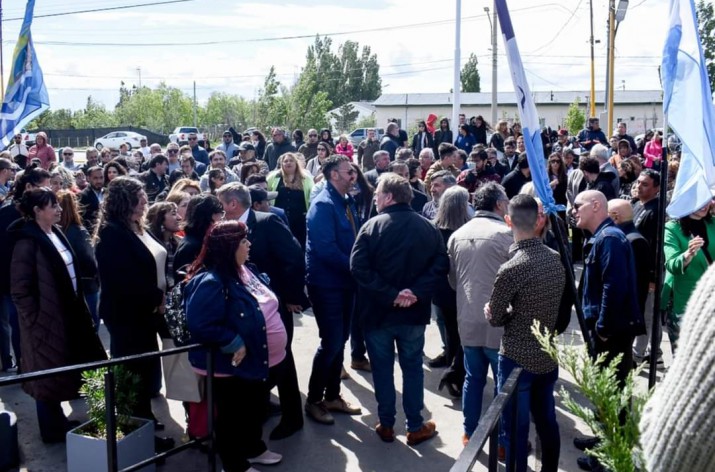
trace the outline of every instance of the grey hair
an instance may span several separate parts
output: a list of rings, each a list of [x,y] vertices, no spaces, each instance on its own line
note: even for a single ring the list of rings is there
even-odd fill
[[[481,185],[474,194],[474,206],[476,211],[485,211],[494,212],[500,200],[507,200],[507,197],[504,188],[499,184],[495,182],[488,182],[488,183]]]
[[[590,152],[590,156],[598,159],[599,161],[604,162],[609,159],[609,148],[608,148],[602,144],[596,144],[591,148]]]
[[[249,188],[239,182],[231,182],[233,183],[228,183],[220,187],[216,192],[218,197],[226,201],[235,200],[246,210],[250,209],[252,204]]]
[[[434,222],[439,229],[456,230],[466,223],[469,219],[468,207],[469,203],[469,194],[467,190],[460,186],[454,186],[447,189],[440,198],[440,202]]]
[[[434,173],[431,177],[431,181],[434,181],[436,179],[441,178],[443,182],[447,187],[451,187],[457,184],[456,179],[452,173],[447,170],[442,170]]]
[[[434,151],[430,148],[425,148],[421,150],[419,154],[419,157],[422,157],[424,153],[424,155],[428,154],[433,161],[435,157],[434,155]]]
[[[376,151],[373,155],[373,160],[375,161],[380,157],[384,155],[388,156],[389,158],[389,152],[384,150],[378,150],[380,151]]]

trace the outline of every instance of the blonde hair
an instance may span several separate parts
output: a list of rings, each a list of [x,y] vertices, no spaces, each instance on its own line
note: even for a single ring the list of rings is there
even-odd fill
[[[304,182],[305,176],[299,161],[295,153],[284,153],[280,158],[280,162],[278,172],[283,180],[283,184],[288,188],[296,190],[304,190]],[[283,165],[286,158],[292,158],[296,166],[291,180],[289,181],[283,169]]]

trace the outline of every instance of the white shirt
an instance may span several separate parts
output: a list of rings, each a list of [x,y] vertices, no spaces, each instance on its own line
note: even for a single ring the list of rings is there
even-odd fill
[[[66,268],[71,279],[74,291],[77,292],[77,280],[72,253],[62,242],[59,238],[54,232],[51,232],[46,234],[55,247],[63,260]]]
[[[141,147],[140,150],[145,158],[150,158],[151,156],[150,149],[147,145],[147,147]]]
[[[167,288],[167,281],[165,272],[166,266],[166,262],[168,255],[166,248],[159,243],[145,230],[141,234],[137,234],[138,237],[151,253],[155,261],[157,276],[157,287],[165,292]]]

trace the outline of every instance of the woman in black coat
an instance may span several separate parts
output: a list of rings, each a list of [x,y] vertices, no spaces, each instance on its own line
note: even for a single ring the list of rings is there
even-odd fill
[[[59,221],[62,210],[55,195],[47,187],[24,191],[19,207],[24,219],[16,220],[7,230],[13,243],[11,279],[11,295],[18,312],[22,345],[21,370],[27,373],[106,359],[106,354],[94,330],[92,320],[83,296],[77,270],[78,260],[67,239],[56,225]],[[61,402],[78,398],[78,391],[81,384],[80,372],[23,383],[23,389],[36,400],[38,422],[42,440],[47,443],[63,442],[67,431],[76,425],[69,422],[62,409]]]
[[[435,158],[439,159],[439,154],[438,149],[440,144],[444,142],[447,143],[452,144],[454,140],[452,131],[450,129],[449,122],[447,118],[443,118],[440,122],[440,129],[435,132],[434,136],[433,145],[433,149]]]
[[[176,284],[184,279],[187,269],[195,260],[199,254],[208,228],[215,222],[219,221],[223,218],[224,210],[219,200],[215,195],[207,194],[201,194],[191,198],[187,207],[184,228],[185,235],[179,244],[175,253],[173,262],[174,280]]]
[[[138,180],[131,177],[122,176],[113,180],[108,187],[103,200],[100,219],[95,236],[96,243],[95,252],[98,265],[101,288],[99,312],[110,334],[110,350],[113,357],[120,357],[158,351],[157,333],[170,338],[163,317],[166,285],[165,268],[167,252],[163,245],[144,229],[144,216],[148,200],[143,184]],[[126,367],[140,378],[139,389],[135,392],[137,403],[131,415],[156,421],[151,409],[152,383],[155,360],[130,362]],[[159,448],[170,447],[173,441],[156,442]]]

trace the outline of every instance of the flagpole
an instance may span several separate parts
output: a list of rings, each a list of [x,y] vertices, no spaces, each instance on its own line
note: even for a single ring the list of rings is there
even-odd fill
[[[0,0],[0,97],[4,100],[5,92],[4,72],[3,57],[3,45],[2,22],[2,0]]]
[[[663,141],[666,145],[662,147],[662,152],[658,209],[656,231],[655,285],[654,302],[652,316],[652,327],[650,335],[649,383],[649,390],[656,385],[657,360],[662,338],[661,303],[661,295],[664,277],[664,229],[666,214],[668,175],[668,154],[669,150],[667,145],[668,119],[667,113],[664,113],[663,134]],[[650,316],[646,312],[644,316]]]
[[[458,117],[460,110],[460,93],[461,89],[460,74],[460,61],[461,53],[460,49],[461,35],[461,0],[456,0],[455,40],[453,90],[452,122],[450,124],[453,134],[453,142],[456,138],[459,131],[456,127],[458,122]]]

